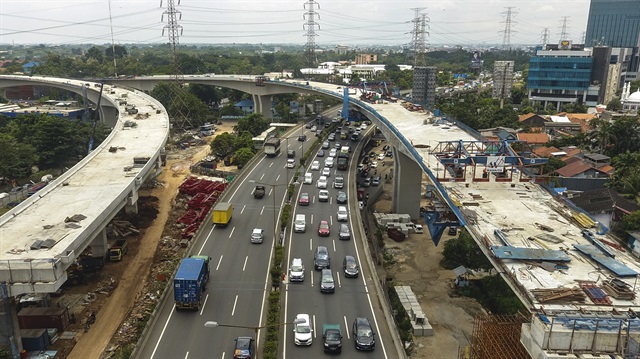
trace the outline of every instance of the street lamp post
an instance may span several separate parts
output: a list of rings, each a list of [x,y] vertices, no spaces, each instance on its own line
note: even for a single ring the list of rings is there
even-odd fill
[[[213,321],[209,321],[205,322],[204,326],[208,328],[222,327],[235,328],[249,329],[254,330],[255,335],[256,349],[256,353],[255,358],[258,359],[259,354],[258,340],[258,336],[259,330],[271,327],[277,327],[285,325],[293,324],[293,325],[305,323],[305,320],[301,318],[297,318],[291,322],[286,322],[268,325],[258,326],[246,326],[225,324],[221,324],[217,322]]]

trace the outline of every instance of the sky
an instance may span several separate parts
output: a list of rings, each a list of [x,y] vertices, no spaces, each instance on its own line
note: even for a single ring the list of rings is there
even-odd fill
[[[545,27],[551,43],[559,42],[563,21],[566,17],[566,33],[573,42],[580,43],[585,32],[590,0],[454,0],[444,1],[426,0],[420,1],[388,0],[314,0],[315,42],[318,47],[336,45],[405,45],[411,42],[415,9],[425,14],[428,21],[426,43],[428,47],[439,45],[485,45],[503,44],[508,7],[512,10],[510,44],[540,44]],[[167,25],[167,5],[170,0],[157,0],[0,0],[0,44],[102,44],[114,42],[118,44],[147,43],[168,43],[168,31],[162,29]],[[178,41],[182,44],[227,44],[232,43],[273,44],[277,43],[306,44],[305,17],[310,1],[298,0],[234,0],[179,0],[172,0],[181,16],[176,22],[183,28]]]

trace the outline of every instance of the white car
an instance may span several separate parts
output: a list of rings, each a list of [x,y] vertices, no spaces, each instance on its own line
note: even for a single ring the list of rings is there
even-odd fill
[[[320,169],[320,165],[319,161],[315,160],[317,161],[313,161],[311,165],[311,170],[315,170],[316,171]]]
[[[301,345],[308,346],[312,344],[312,331],[310,322],[310,318],[308,314],[298,314],[295,321],[296,323],[293,330],[295,334],[294,337],[294,341],[295,345]]]
[[[378,162],[377,161],[373,161],[370,163],[370,167],[373,168],[377,168],[378,164]]]
[[[319,191],[318,200],[321,202],[328,202],[329,200],[329,194],[328,190],[321,190]]]
[[[317,181],[317,188],[324,189],[328,188],[327,187],[327,177],[325,176],[320,176],[320,177]]]
[[[383,160],[385,159],[385,155],[386,154],[382,153],[378,155],[377,158],[379,160]]]
[[[367,126],[365,123],[362,123],[360,127],[361,130],[366,130]]]
[[[334,163],[334,157],[327,157],[325,160],[325,167],[329,167],[329,168],[333,167]]]
[[[329,155],[331,157],[336,157],[337,155],[337,149],[334,148],[330,150]]]
[[[360,210],[363,210],[364,208],[364,202],[362,201],[358,201],[358,206]]]
[[[339,206],[338,209],[337,215],[337,219],[339,222],[343,222],[348,220],[348,213],[346,207],[347,206]]]
[[[324,176],[329,177],[331,173],[331,169],[327,167],[326,167],[324,168],[323,168],[322,172],[322,176]]]
[[[287,160],[287,164],[286,167],[289,168],[294,168],[296,163],[295,161],[295,159],[291,159],[291,158]]]

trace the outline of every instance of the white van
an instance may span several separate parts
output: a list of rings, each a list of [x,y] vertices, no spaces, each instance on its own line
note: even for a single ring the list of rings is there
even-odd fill
[[[306,230],[306,216],[303,214],[298,214],[295,216],[294,227],[294,232],[300,232],[304,233]]]
[[[307,184],[313,184],[312,173],[305,173],[304,182],[302,183]]]

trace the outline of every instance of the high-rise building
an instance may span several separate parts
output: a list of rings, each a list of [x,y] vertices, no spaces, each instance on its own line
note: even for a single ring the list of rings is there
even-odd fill
[[[639,46],[640,34],[640,0],[591,0],[585,39],[585,46],[604,46],[624,48],[633,48]]]
[[[412,96],[412,102],[418,104],[422,105],[428,108],[433,107],[435,103],[436,84],[437,68],[433,66],[427,67],[414,67],[414,74]]]
[[[513,82],[513,76],[515,61],[495,61],[494,63],[493,82],[494,80],[493,86],[492,97],[498,99],[510,98]]]

